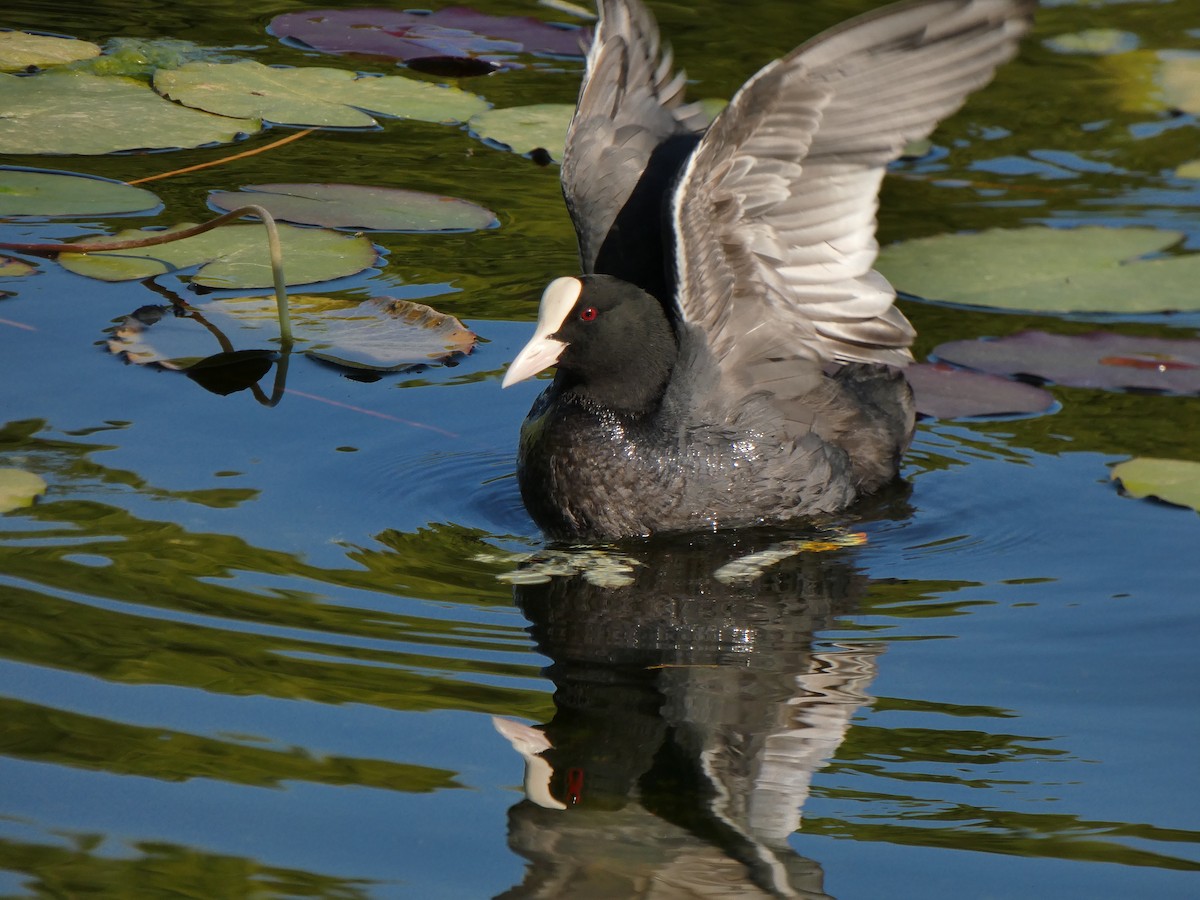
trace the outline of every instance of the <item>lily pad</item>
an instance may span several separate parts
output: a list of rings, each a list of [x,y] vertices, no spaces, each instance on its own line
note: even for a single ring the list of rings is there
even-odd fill
[[[977,306],[1050,313],[1083,312],[1138,313],[1200,309],[1200,254],[1145,260],[1139,258],[1169,248],[1183,237],[1179,232],[1142,228],[1102,228],[1057,229],[1037,226],[1019,229],[995,229],[973,234],[938,235],[887,246],[880,255],[877,268],[899,289],[923,298]]]
[[[1200,180],[1200,159],[1186,162],[1178,166],[1175,171],[1176,177],[1190,179],[1195,179]]]
[[[949,419],[969,417],[1036,414],[1044,413],[1054,408],[1056,400],[1050,393],[1040,388],[993,375],[981,374],[942,364],[915,364],[907,367],[904,372],[912,388],[918,413],[935,418]]]
[[[493,16],[462,7],[448,7],[433,11],[400,11],[379,8],[310,10],[279,15],[272,20],[268,28],[269,32],[285,40],[326,53],[373,55],[404,61],[432,58],[480,58],[503,64],[518,53],[546,53],[558,56],[582,56],[581,41],[590,40],[590,32],[577,28],[557,26],[531,17]]]
[[[1162,97],[1164,104],[1171,109],[1177,109],[1192,115],[1200,114],[1200,54],[1175,51],[1160,53]]]
[[[314,127],[373,127],[378,123],[369,113],[439,123],[459,123],[490,106],[485,99],[468,92],[400,76],[360,76],[353,72],[323,67],[281,68],[246,60],[231,63],[191,62],[177,69],[156,71],[153,84],[160,93],[185,105],[226,116],[261,118],[275,123]]]
[[[226,225],[176,242],[130,250],[61,254],[58,259],[64,267],[75,273],[105,281],[121,281],[149,278],[198,265],[200,270],[190,279],[193,284],[216,289],[253,289],[273,285],[265,229],[259,225]],[[376,261],[376,250],[365,236],[281,224],[279,228],[286,283],[292,285],[322,282],[355,274],[371,266]],[[132,240],[146,237],[162,231],[128,229],[104,240]],[[169,230],[182,230],[193,226],[186,222]]]
[[[32,264],[16,258],[4,256],[0,256],[0,278],[19,278],[26,277],[37,272],[38,268]]]
[[[20,508],[31,506],[37,497],[45,493],[47,486],[46,482],[37,474],[20,469],[5,467],[0,469],[0,514]]]
[[[496,227],[499,222],[494,212],[465,200],[418,191],[360,185],[331,183],[327,184],[269,184],[244,186],[240,192],[212,192],[209,203],[220,210],[231,210],[250,203],[263,206],[278,219],[299,224],[309,224],[341,229],[418,232],[467,231]]]
[[[1146,457],[1138,457],[1114,466],[1111,472],[1112,479],[1119,482],[1124,492],[1136,498],[1152,497],[1162,501],[1200,511],[1200,462]]]
[[[319,359],[354,368],[393,371],[441,362],[472,351],[477,337],[458,320],[417,302],[383,297],[360,301],[315,295],[289,298],[297,349]],[[237,345],[270,344],[278,339],[277,315],[273,296],[215,300],[181,314],[171,314],[170,307],[145,307],[122,319],[109,333],[108,349],[130,362],[188,371],[212,358],[215,351]],[[258,351],[236,351],[244,355]]]
[[[566,135],[575,107],[569,104],[536,104],[527,106],[488,110],[472,116],[468,123],[471,133],[482,140],[504,146],[518,154],[525,155],[542,148],[556,161],[561,161],[564,150]]]
[[[933,354],[937,359],[991,374],[1030,376],[1068,386],[1109,389],[1135,389],[1187,394],[1200,393],[1200,340],[1139,337],[1106,332],[1096,332],[1084,335],[1059,335],[1027,330],[1001,339],[953,341],[937,347]]]
[[[174,104],[162,98],[142,82],[131,79],[60,71],[29,77],[0,74],[0,154],[66,154],[95,155],[131,150],[189,148],[230,142],[263,127],[257,119],[218,116]]]
[[[41,217],[111,215],[153,211],[161,205],[156,195],[149,191],[119,182],[92,176],[24,169],[0,169],[0,216],[37,216]]]
[[[18,31],[0,31],[0,72],[15,72],[25,70],[31,67],[45,68],[99,56],[101,49],[97,44],[86,41],[54,36],[39,35]]]

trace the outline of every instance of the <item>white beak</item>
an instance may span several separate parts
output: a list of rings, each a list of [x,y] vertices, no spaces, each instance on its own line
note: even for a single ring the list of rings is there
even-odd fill
[[[550,336],[559,330],[577,301],[584,285],[578,278],[564,277],[553,280],[547,287],[541,298],[538,320],[534,334],[509,366],[501,386],[505,388],[530,377],[557,363],[567,344]]]

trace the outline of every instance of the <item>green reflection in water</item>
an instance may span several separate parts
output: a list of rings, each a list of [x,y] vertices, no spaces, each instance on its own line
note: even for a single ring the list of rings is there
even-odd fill
[[[299,897],[332,900],[366,900],[372,882],[362,879],[342,879],[300,870],[270,866],[249,858],[211,853],[163,842],[140,842],[132,845],[139,855],[134,858],[114,858],[95,853],[103,842],[102,836],[74,836],[72,848],[0,839],[0,870],[19,873],[29,878],[23,886],[36,898],[90,897],[102,898],[164,897],[187,898],[251,898]]]
[[[157,728],[139,727],[0,697],[0,719],[5,723],[0,739],[0,754],[20,759],[171,781],[205,778],[264,787],[278,787],[285,781],[303,781],[334,785],[350,784],[410,792],[424,792],[460,786],[448,770],[386,761],[329,756],[317,757],[302,749],[274,750]]]

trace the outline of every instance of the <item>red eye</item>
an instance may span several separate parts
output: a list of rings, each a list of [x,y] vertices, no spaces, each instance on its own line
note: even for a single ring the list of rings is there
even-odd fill
[[[598,311],[595,307],[589,306],[580,311],[579,317],[582,321],[589,322],[594,321],[598,315]]]

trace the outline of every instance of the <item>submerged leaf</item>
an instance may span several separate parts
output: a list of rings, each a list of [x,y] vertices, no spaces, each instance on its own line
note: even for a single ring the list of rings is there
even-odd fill
[[[528,106],[487,110],[471,117],[468,124],[472,134],[483,140],[506,146],[515,153],[523,155],[538,149],[545,149],[555,161],[561,161],[563,155],[566,135],[575,107],[569,104],[537,104]]]
[[[1138,457],[1114,466],[1111,472],[1112,479],[1119,482],[1124,492],[1136,498],[1152,497],[1172,504],[1189,507],[1200,512],[1200,462],[1144,457]]]
[[[556,26],[531,17],[494,16],[459,7],[448,7],[433,11],[400,11],[378,8],[309,10],[276,16],[269,25],[270,33],[322,52],[382,56],[404,61],[435,57],[482,58],[502,61],[516,53],[548,53],[561,56],[582,56],[581,42],[590,39],[588,30]]]
[[[18,72],[32,67],[43,68],[95,57],[101,53],[101,48],[96,44],[86,41],[60,37],[40,35],[17,31],[0,31],[0,72]]]
[[[47,484],[39,475],[18,468],[2,467],[0,471],[0,513],[6,512],[32,505],[35,499],[47,491]]]
[[[1200,340],[1151,338],[1101,332],[1082,335],[1059,335],[1027,330],[1001,339],[953,341],[939,346],[932,353],[937,359],[991,374],[1031,376],[1066,386],[1111,389],[1136,389],[1175,393],[1200,393]]]
[[[446,87],[399,76],[360,76],[353,72],[328,68],[278,68],[245,59],[234,63],[191,62],[178,69],[156,72],[154,79],[155,90],[185,105],[228,116],[256,117],[276,123],[317,127],[373,127],[378,123],[367,113],[439,123],[462,122],[488,107],[487,100],[454,87]]]
[[[913,390],[917,413],[936,418],[948,419],[968,417],[1037,414],[1051,410],[1056,402],[1053,395],[1040,388],[992,375],[974,373],[943,364],[917,364],[906,367],[905,374]]]
[[[1181,233],[1147,228],[1102,228],[1057,229],[1038,226],[1019,229],[995,229],[973,234],[942,235],[903,242],[883,249],[877,267],[900,290],[927,299],[971,305],[1039,312],[1114,312],[1121,313],[1200,310],[1200,253],[1144,261],[1137,258],[1166,249],[1180,240]]]
[[[209,196],[210,203],[218,209],[231,210],[252,203],[263,206],[278,219],[300,224],[319,225],[332,228],[422,232],[474,230],[495,227],[500,223],[493,212],[466,200],[417,191],[348,184],[263,184],[243,186],[242,192],[215,192]]]
[[[168,102],[143,83],[131,79],[62,71],[29,77],[0,74],[0,154],[70,154],[93,155],[132,150],[188,148],[229,142],[262,129],[260,120],[218,116]]]
[[[92,176],[32,170],[0,169],[0,216],[33,216],[46,217],[96,215],[114,215],[155,210],[161,202],[153,192],[119,182]]]
[[[200,269],[190,280],[197,285],[217,289],[244,289],[268,287],[273,284],[265,229],[260,225],[225,225],[176,242],[129,250],[60,254],[59,263],[72,272],[105,281],[122,281],[148,278],[199,265]],[[280,224],[279,229],[287,285],[310,284],[348,276],[366,269],[376,261],[376,250],[365,236]],[[162,233],[160,229],[130,230],[120,232],[105,240],[132,240]],[[182,230],[193,226],[185,222],[170,230]],[[98,240],[93,237],[76,243],[82,246]]]
[[[1062,34],[1046,40],[1044,44],[1050,49],[1064,54],[1102,56],[1128,52],[1137,48],[1139,41],[1136,34],[1111,28],[1096,28],[1068,34]]]

